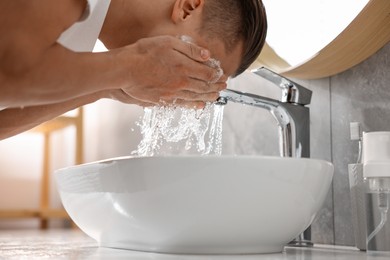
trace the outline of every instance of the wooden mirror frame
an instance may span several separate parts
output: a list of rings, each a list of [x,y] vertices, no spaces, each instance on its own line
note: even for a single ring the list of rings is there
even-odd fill
[[[321,50],[308,60],[296,66],[291,66],[268,45],[266,44],[262,52],[251,68],[264,66],[274,71],[287,77],[306,79],[313,79],[327,77],[340,73],[358,64],[371,56],[390,41],[390,0],[370,0],[367,4],[351,23],[337,37]]]

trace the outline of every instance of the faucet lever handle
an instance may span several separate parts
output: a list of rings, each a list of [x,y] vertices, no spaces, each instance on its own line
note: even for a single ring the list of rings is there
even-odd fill
[[[264,78],[278,86],[282,89],[282,93],[281,102],[286,103],[290,103],[302,105],[306,105],[310,104],[311,100],[312,92],[306,88],[268,69],[264,67],[261,67],[250,71]]]

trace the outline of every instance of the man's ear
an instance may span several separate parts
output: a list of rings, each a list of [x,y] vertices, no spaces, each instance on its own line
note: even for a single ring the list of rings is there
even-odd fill
[[[204,4],[204,0],[176,0],[173,8],[171,18],[174,23],[178,23],[186,20],[191,17],[194,13],[199,11],[203,8]]]

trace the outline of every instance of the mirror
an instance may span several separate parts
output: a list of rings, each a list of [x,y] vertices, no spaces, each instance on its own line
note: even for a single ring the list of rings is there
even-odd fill
[[[265,66],[286,76],[301,78],[319,78],[333,75],[343,71],[357,64],[370,56],[387,43],[390,39],[390,1],[384,0],[263,0],[268,15],[268,27],[267,44],[262,53],[253,67]]]
[[[284,58],[286,62],[293,66],[297,65],[308,59],[328,44],[347,27],[364,7],[369,0],[292,0],[263,0],[267,13],[269,26],[267,40],[269,46],[273,48],[277,54]]]

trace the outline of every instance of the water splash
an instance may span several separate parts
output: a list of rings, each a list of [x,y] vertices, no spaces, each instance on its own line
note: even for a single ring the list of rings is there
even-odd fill
[[[185,142],[184,149],[189,152],[194,145],[198,153],[202,155],[208,155],[210,154],[221,155],[222,151],[222,125],[224,106],[216,105],[212,103],[207,103],[204,109],[193,109],[171,106],[159,106],[144,109],[144,116],[139,124],[143,138],[138,146],[137,150],[132,152],[133,155],[144,156],[151,156],[161,154],[168,149],[169,150],[171,144],[176,143]],[[211,58],[204,63],[208,66],[216,69],[216,74],[214,79],[208,83],[214,83],[218,81],[223,74],[220,61]],[[178,37],[184,42],[193,43],[194,41],[190,36],[182,35]]]
[[[187,151],[195,148],[197,153],[204,155],[221,155],[222,151],[222,126],[224,106],[215,105],[210,103],[203,109],[192,109],[170,106],[158,106],[144,109],[144,115],[141,121],[137,123],[139,126],[143,137],[137,149],[131,153],[138,156],[151,156],[163,154],[167,152],[173,144],[185,143],[180,147]]]

